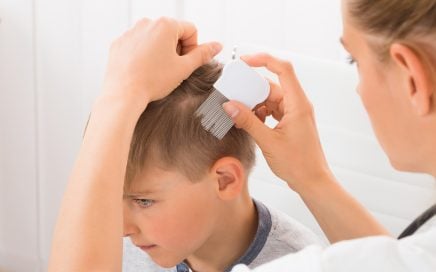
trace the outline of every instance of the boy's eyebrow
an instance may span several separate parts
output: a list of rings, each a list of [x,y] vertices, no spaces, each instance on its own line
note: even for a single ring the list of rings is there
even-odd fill
[[[142,190],[144,191],[140,191],[129,193],[125,193],[123,194],[123,198],[133,198],[141,196],[145,196],[155,193],[155,191],[147,190]]]

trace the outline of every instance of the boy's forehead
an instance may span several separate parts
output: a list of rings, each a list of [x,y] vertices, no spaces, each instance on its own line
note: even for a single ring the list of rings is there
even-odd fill
[[[176,186],[180,186],[183,182],[188,180],[180,172],[173,170],[168,170],[156,167],[151,168],[147,166],[147,169],[143,169],[141,172],[136,175],[125,190],[126,194],[133,195],[142,195],[171,190]]]
[[[166,180],[165,174],[161,173],[162,174],[143,174],[141,173],[136,176],[130,183],[126,191],[130,193],[139,194],[145,194],[154,192],[162,190],[164,190],[166,186]]]

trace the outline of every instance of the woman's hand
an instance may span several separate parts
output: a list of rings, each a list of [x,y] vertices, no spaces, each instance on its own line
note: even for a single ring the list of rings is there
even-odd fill
[[[313,109],[297,79],[290,63],[277,59],[265,54],[261,54],[241,58],[252,66],[264,66],[279,77],[280,85],[271,83],[271,93],[265,102],[257,107],[254,115],[250,109],[235,101],[225,103],[224,108],[238,127],[243,128],[253,137],[261,149],[272,171],[279,177],[287,182],[291,189],[297,192],[315,217],[326,235],[332,243],[339,241],[374,235],[388,235],[387,231],[373,218],[371,214],[340,186],[336,181],[327,164],[320,142],[315,122]],[[262,123],[267,115],[271,115],[280,122],[275,128],[271,129]]]
[[[53,238],[53,242],[48,271],[121,271],[123,220],[122,208],[124,179],[132,135],[139,116],[144,110],[148,102],[162,98],[170,93],[180,82],[186,78],[198,67],[210,61],[220,50],[220,45],[215,43],[197,45],[197,33],[193,24],[163,18],[155,21],[143,19],[112,44],[102,94],[95,105],[63,199]]]
[[[255,112],[258,118],[254,115],[250,109],[235,101],[224,104],[224,109],[233,119],[237,127],[243,128],[255,139],[273,172],[279,177],[287,182],[291,188],[297,192],[301,189],[306,188],[314,182],[323,180],[327,177],[332,177],[322,150],[315,122],[313,109],[298,81],[291,64],[266,54],[259,54],[251,56],[242,57],[242,60],[255,67],[263,66],[272,72],[278,75],[280,85],[270,82],[271,92],[268,98],[263,104],[258,106]],[[273,130],[262,123],[267,115],[272,115],[279,123]]]
[[[168,18],[161,18],[157,20],[145,19],[139,21],[136,25],[114,41],[110,49],[109,59],[103,87],[103,96],[110,96],[119,99],[129,98],[136,103],[145,108],[147,103],[164,97],[172,91],[198,67],[209,62],[221,50],[221,46],[218,42],[197,45],[197,30],[193,24]]]

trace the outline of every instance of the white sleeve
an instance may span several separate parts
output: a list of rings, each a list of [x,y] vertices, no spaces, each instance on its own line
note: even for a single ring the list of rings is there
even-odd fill
[[[239,265],[234,268],[231,272],[246,272],[250,271],[261,272],[286,272],[290,271],[297,272],[350,272],[348,271],[359,272],[375,271],[394,272],[436,272],[436,228],[433,228],[425,233],[419,234],[400,240],[388,237],[380,236],[371,237],[347,241],[337,243],[324,249],[318,246],[310,246],[299,252],[294,254],[290,254],[251,270],[247,266]]]

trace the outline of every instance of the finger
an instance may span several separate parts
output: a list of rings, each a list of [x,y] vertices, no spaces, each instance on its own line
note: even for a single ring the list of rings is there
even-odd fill
[[[178,35],[177,39],[182,49],[182,54],[185,54],[189,52],[195,48],[198,44],[198,33],[196,28],[195,25],[190,22],[184,21],[178,21]]]
[[[183,55],[184,54],[183,49],[180,43],[178,43],[177,46],[176,51],[178,55]]]
[[[265,107],[269,111],[268,115],[272,114],[275,119],[279,121],[282,117],[284,113],[283,108],[283,93],[281,89],[280,85],[279,85],[268,79],[270,86],[270,92],[268,98],[263,102],[257,105],[254,109],[255,110],[260,109],[258,108]]]
[[[295,73],[293,67],[290,62],[284,61],[265,53],[262,53],[254,55],[246,56],[242,56],[241,59],[251,66],[256,67],[264,67],[278,76],[283,92],[284,99],[286,99],[298,103],[303,99],[304,101],[306,98],[304,92],[303,92]]]
[[[134,25],[131,29],[134,29],[146,27],[148,25],[149,25],[152,20],[151,20],[148,18],[145,17],[137,21],[136,22]]]
[[[283,93],[279,84],[276,83],[272,80],[268,78],[266,79],[268,80],[270,87],[270,92],[268,96],[266,101],[268,101],[271,103],[277,104],[278,103],[283,100]]]
[[[196,69],[202,65],[210,62],[216,54],[217,54],[221,51],[222,47],[220,43],[212,42],[204,44],[197,46],[193,49],[187,54],[182,56],[185,66],[187,75],[189,75]]]
[[[264,123],[266,119],[266,118],[269,114],[269,113],[268,109],[264,106],[261,107],[254,111],[256,115],[259,119],[260,120]]]
[[[148,18],[145,17],[135,22],[135,24],[125,31],[121,36],[122,37],[126,37],[134,35],[137,33],[141,33],[141,35],[143,31],[142,28],[146,28],[150,23],[152,21]]]
[[[244,129],[247,133],[251,135],[256,142],[260,147],[264,146],[268,144],[268,140],[272,132],[270,128],[265,125],[262,121],[257,118],[255,114],[248,108],[242,104],[236,101],[231,101],[223,104],[223,107],[226,113],[230,116],[237,127]]]
[[[277,84],[270,80],[269,79],[270,89],[270,93],[267,99],[264,104],[267,108],[270,111],[274,114],[274,118],[277,119],[276,117],[280,117],[280,120],[284,113],[283,110],[283,93],[281,89],[280,85]]]
[[[290,87],[294,86],[297,80],[292,66],[289,62],[273,57],[266,53],[259,53],[259,54],[247,56],[242,56],[241,59],[251,66],[256,67],[264,67],[270,71],[278,75],[282,87]]]
[[[181,46],[182,51],[182,55],[186,54],[190,52],[194,49],[198,47],[198,33],[196,28],[195,25],[189,22],[185,21],[179,21],[179,42]],[[212,42],[214,43],[209,43],[210,45],[215,47],[216,50],[218,50],[214,55],[214,56],[219,53],[222,49],[222,45],[216,42]]]
[[[166,17],[161,17],[151,23],[152,26],[158,28],[161,33],[171,33],[175,34],[174,38],[175,46],[177,46],[177,52],[181,54],[185,54],[197,46],[197,30],[194,24],[190,22],[184,21],[179,21],[172,18]],[[141,26],[143,20],[147,23],[144,19],[140,21],[136,24]]]

